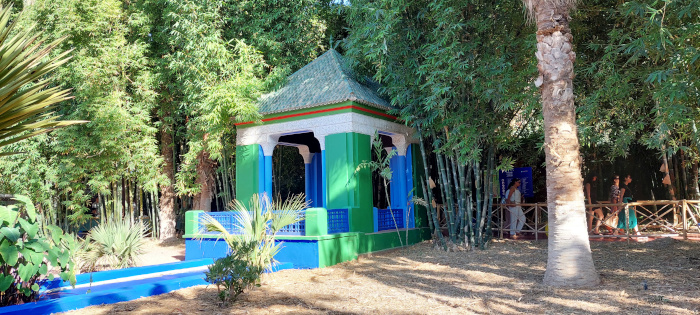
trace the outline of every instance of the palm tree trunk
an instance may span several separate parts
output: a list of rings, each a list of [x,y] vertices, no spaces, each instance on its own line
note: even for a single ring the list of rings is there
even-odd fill
[[[165,173],[168,179],[168,185],[161,185],[160,211],[159,214],[160,221],[159,238],[162,240],[170,239],[176,236],[176,221],[174,204],[175,200],[174,181],[173,137],[169,130],[164,129],[161,133],[161,150],[164,160],[163,172]]]
[[[537,26],[537,52],[539,76],[535,84],[541,88],[541,97],[545,128],[545,140],[544,147],[546,156],[547,190],[549,217],[548,259],[544,280],[545,285],[558,286],[591,286],[600,283],[593,261],[586,226],[585,210],[574,102],[573,85],[572,80],[574,76],[573,67],[575,56],[572,46],[572,36],[569,24],[569,12],[574,1],[554,1],[538,0],[526,2],[533,11]]]
[[[197,178],[196,183],[200,185],[201,189],[199,193],[193,196],[193,201],[192,208],[198,210],[202,210],[206,212],[211,212],[212,190],[214,189],[215,181],[216,162],[209,157],[209,153],[205,150],[203,150],[198,154],[197,161],[198,159],[197,170]]]

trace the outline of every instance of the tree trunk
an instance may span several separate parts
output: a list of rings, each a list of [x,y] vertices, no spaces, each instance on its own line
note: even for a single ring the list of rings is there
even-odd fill
[[[209,153],[203,150],[198,154],[197,173],[197,178],[196,183],[200,185],[201,189],[199,193],[194,196],[193,195],[192,208],[196,210],[202,210],[206,212],[211,212],[212,190],[214,189],[215,181],[216,162],[209,158]]]
[[[544,284],[552,286],[593,286],[600,282],[593,261],[586,226],[586,220],[574,102],[573,85],[573,65],[575,54],[572,48],[572,35],[569,26],[569,14],[570,6],[565,2],[540,0],[535,2],[534,15],[537,25],[537,52],[539,76],[535,84],[541,88],[541,95],[545,128],[545,143],[549,229],[547,266],[544,278]]]
[[[161,185],[160,211],[159,214],[160,224],[159,235],[160,240],[164,240],[176,237],[176,222],[174,202],[175,197],[174,184],[173,137],[169,130],[164,128],[161,132],[161,150],[164,160],[163,172],[165,173],[168,179],[168,185]]]

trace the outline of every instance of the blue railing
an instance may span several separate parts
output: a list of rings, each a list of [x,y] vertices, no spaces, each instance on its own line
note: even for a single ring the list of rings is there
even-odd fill
[[[376,212],[377,227],[377,231],[389,230],[399,228],[399,229],[404,228],[404,213],[403,209],[377,209]],[[393,212],[393,217],[391,216]]]
[[[349,220],[348,209],[328,209],[327,212],[327,220],[328,234],[342,233],[349,232]]]
[[[231,211],[226,211],[224,212],[203,212],[199,214],[200,218],[198,218],[198,231],[203,231],[203,226],[201,222],[201,216],[206,213],[219,222],[226,230],[229,234],[241,234],[242,232],[239,226],[237,226],[235,217],[236,213]],[[283,227],[278,233],[278,235],[296,235],[305,236],[305,219],[300,221]],[[203,234],[219,234],[216,232],[208,231]]]

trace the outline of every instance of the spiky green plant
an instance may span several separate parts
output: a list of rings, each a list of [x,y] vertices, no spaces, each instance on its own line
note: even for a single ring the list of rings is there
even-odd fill
[[[91,271],[109,268],[123,268],[135,266],[138,261],[139,255],[143,254],[143,247],[145,243],[145,235],[146,229],[140,221],[132,224],[127,220],[109,220],[91,229],[85,241],[86,243],[85,249],[81,256],[84,267]]]
[[[71,98],[70,91],[56,86],[47,88],[53,81],[46,77],[51,72],[68,61],[70,50],[53,57],[48,57],[52,50],[62,42],[64,38],[46,44],[40,39],[42,34],[31,28],[15,30],[17,17],[13,22],[9,22],[12,14],[12,6],[3,7],[0,3],[0,147],[4,146],[50,131],[54,129],[85,122],[86,121],[59,121],[60,116],[56,116],[53,111],[57,103]],[[7,155],[13,153],[4,153],[0,155]]]
[[[228,244],[232,251],[236,251],[239,244],[247,244],[253,242],[258,245],[251,251],[249,259],[252,266],[258,267],[262,270],[271,270],[273,265],[277,263],[274,257],[282,247],[281,243],[275,244],[276,235],[283,227],[303,220],[303,210],[309,206],[304,194],[295,195],[283,201],[278,199],[272,202],[266,194],[261,197],[254,193],[249,202],[250,208],[238,200],[233,200],[228,206],[231,211],[235,212],[234,221],[236,230],[243,232],[239,234],[226,232],[225,227],[214,218],[207,214],[202,215],[200,219],[202,230],[200,234],[211,232],[218,232],[220,238]]]

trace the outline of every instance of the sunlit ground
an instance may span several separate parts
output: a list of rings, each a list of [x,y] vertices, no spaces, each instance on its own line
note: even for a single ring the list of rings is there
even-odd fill
[[[571,314],[606,313],[641,314],[697,314],[700,310],[700,243],[661,239],[646,243],[608,242],[592,242],[594,259],[603,283],[596,287],[581,289],[552,289],[541,284],[546,265],[546,241],[497,241],[486,251],[446,253],[432,248],[428,242],[407,249],[380,253],[333,267],[313,270],[286,270],[265,277],[262,286],[242,295],[235,304],[223,308],[219,306],[215,287],[196,287],[134,301],[83,309],[68,314],[112,314],[117,313],[188,314],[468,314],[501,314],[532,313]],[[643,289],[643,280],[647,282],[648,290]]]

